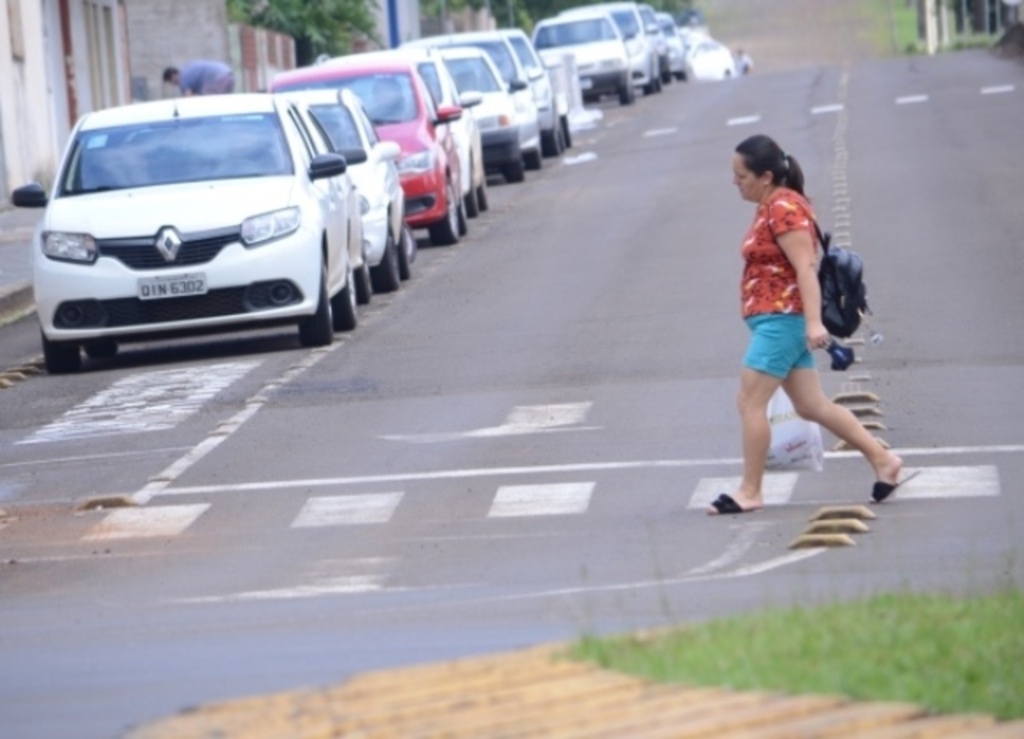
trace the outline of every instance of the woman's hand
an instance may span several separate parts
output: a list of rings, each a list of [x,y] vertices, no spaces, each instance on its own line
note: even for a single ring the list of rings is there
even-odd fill
[[[830,337],[828,332],[821,321],[809,321],[806,322],[806,334],[808,347],[812,350],[818,349],[827,348],[830,342]]]

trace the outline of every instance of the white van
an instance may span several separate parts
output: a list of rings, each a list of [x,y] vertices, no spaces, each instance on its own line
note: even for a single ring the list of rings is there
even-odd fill
[[[559,13],[560,17],[569,17],[583,13],[589,13],[596,9],[604,10],[612,17],[624,39],[629,57],[632,81],[635,86],[641,87],[646,94],[661,93],[662,87],[657,40],[648,30],[637,2],[605,2],[568,9]]]

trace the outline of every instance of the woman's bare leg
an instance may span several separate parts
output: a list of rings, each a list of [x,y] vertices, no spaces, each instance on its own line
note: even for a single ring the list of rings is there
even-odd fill
[[[742,509],[751,510],[763,507],[764,503],[762,489],[766,458],[769,449],[771,434],[767,416],[767,405],[772,395],[782,382],[777,378],[745,367],[741,374],[740,389],[737,401],[741,422],[744,465],[740,487],[732,497]],[[708,513],[718,513],[713,506]]]
[[[817,369],[799,369],[791,372],[783,383],[783,388],[793,402],[796,412],[803,418],[817,423],[862,453],[873,468],[877,479],[883,483],[897,484],[903,462],[898,455],[887,449],[865,429],[849,409],[834,402],[824,395]]]

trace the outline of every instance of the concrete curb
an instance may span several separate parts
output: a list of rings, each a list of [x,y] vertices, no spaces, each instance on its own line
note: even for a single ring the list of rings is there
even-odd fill
[[[543,646],[510,653],[365,673],[337,685],[227,701],[204,706],[131,730],[127,739],[188,739],[242,737],[246,739],[354,736],[365,737],[436,737],[478,739],[505,737],[628,737],[632,739],[692,737],[805,737],[816,736],[911,737],[940,735],[981,737],[1024,736],[1024,721],[999,722],[987,715],[932,715],[916,704],[892,702],[858,702],[842,696],[814,695],[800,696],[651,682],[567,658],[564,647]]]
[[[33,290],[30,282],[24,281],[5,287],[0,287],[0,326],[5,325],[34,311],[35,307]]]

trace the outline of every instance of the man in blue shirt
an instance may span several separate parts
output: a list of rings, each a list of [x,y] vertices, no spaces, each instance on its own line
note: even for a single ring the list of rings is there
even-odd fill
[[[180,71],[175,67],[169,67],[164,70],[163,81],[178,86],[184,96],[232,93],[234,89],[234,75],[231,67],[219,61],[203,60],[197,60],[186,64]]]

